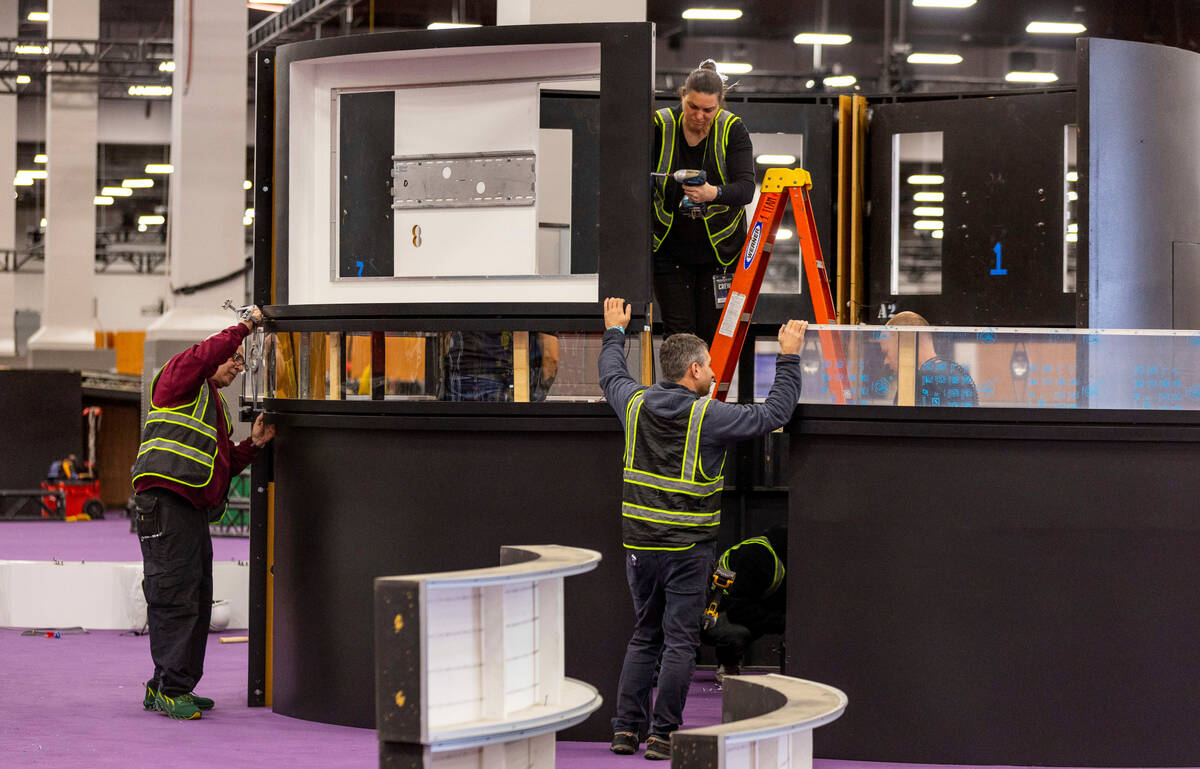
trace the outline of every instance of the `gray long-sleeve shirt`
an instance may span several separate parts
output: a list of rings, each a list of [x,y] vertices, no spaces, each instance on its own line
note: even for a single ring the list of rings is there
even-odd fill
[[[760,404],[731,404],[715,401],[708,407],[701,432],[700,453],[704,473],[714,478],[719,472],[728,447],[736,442],[768,433],[785,425],[790,419],[801,391],[801,377],[798,355],[779,354],[777,358],[775,379],[766,400]],[[610,329],[605,332],[598,362],[600,381],[606,399],[616,412],[623,425],[629,400],[643,387],[628,373],[624,352],[625,335],[618,329]],[[644,408],[664,417],[674,417],[686,410],[701,396],[678,383],[661,382],[649,387],[644,397]]]

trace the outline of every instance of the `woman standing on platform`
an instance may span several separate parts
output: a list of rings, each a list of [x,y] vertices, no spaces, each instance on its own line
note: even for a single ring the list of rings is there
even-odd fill
[[[752,143],[742,119],[723,108],[727,87],[711,58],[691,72],[680,91],[680,106],[657,110],[654,116],[656,174],[652,199],[654,290],[658,318],[663,324],[664,337],[677,333],[693,333],[711,344],[721,312],[716,305],[716,276],[731,273],[746,239],[745,206],[751,202],[755,191]],[[701,184],[680,184],[669,175],[684,169],[705,171],[705,182]]]

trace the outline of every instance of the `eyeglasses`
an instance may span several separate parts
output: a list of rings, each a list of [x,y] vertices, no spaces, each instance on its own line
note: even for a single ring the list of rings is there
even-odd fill
[[[244,367],[246,362],[244,357],[242,353],[238,352],[233,355],[231,359],[233,363],[240,365]]]

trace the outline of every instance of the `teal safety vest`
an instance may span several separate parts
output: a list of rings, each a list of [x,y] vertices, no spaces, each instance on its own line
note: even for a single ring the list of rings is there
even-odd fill
[[[698,543],[715,541],[720,520],[720,507],[723,476],[709,477],[705,475],[700,454],[700,437],[705,414],[712,401],[707,397],[698,399],[689,410],[673,418],[665,418],[649,412],[643,408],[645,390],[640,390],[626,406],[622,512],[623,543],[626,548],[638,550],[686,550]]]
[[[703,221],[717,262],[723,266],[728,266],[736,260],[745,242],[746,231],[744,207],[710,203]],[[714,119],[710,132],[713,141],[708,141],[703,164],[710,184],[725,184],[727,180],[726,167],[726,153],[730,128],[741,118],[721,108]],[[668,196],[668,183],[676,184],[665,177],[654,177],[653,198],[654,215],[652,223],[653,251],[657,251],[670,232],[676,211],[673,204],[678,202],[678,196]],[[670,173],[676,170],[674,152],[682,111],[677,114],[671,107],[656,110],[654,121],[661,131],[662,141],[656,169],[657,173]]]
[[[151,410],[145,423],[141,444],[132,470],[133,482],[145,476],[156,476],[188,487],[203,488],[211,481],[218,448],[218,430],[224,428],[227,436],[233,432],[227,405],[220,393],[216,399],[211,397],[212,389],[206,380],[193,401],[176,407],[161,407],[154,403],[153,392],[164,367],[156,373],[151,386]]]
[[[759,598],[765,598],[775,593],[785,578],[785,566],[773,549],[768,539],[761,536],[746,540],[731,547],[722,554],[718,561],[718,567],[725,569],[730,569],[729,560],[732,553],[739,548],[748,545],[758,545],[764,547],[772,556],[774,563],[774,570],[772,580],[769,586]]]

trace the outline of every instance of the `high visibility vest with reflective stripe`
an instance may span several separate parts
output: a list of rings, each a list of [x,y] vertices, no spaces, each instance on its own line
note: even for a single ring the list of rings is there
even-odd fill
[[[771,584],[759,598],[765,598],[775,593],[785,578],[785,566],[773,549],[768,539],[760,536],[746,540],[731,547],[722,554],[718,561],[718,567],[726,569],[730,569],[729,563],[730,555],[739,548],[748,545],[758,545],[766,548],[774,562],[774,571]]]
[[[720,264],[729,265],[737,258],[745,241],[745,211],[743,206],[731,206],[710,202],[704,222],[715,257]],[[723,109],[718,111],[710,131],[710,139],[703,163],[711,184],[725,184],[727,179],[726,156],[730,128],[741,118]],[[654,215],[652,223],[653,250],[657,251],[673,226],[675,207],[667,203],[668,183],[676,184],[664,177],[654,177],[653,200]],[[670,107],[656,110],[654,121],[661,129],[662,143],[656,169],[660,173],[674,172],[676,138],[682,113],[677,116]]]
[[[151,386],[151,408],[144,427],[142,440],[132,471],[133,483],[146,476],[154,476],[190,487],[203,488],[211,481],[218,448],[218,430],[224,429],[227,436],[231,431],[231,422],[226,403],[218,392],[218,398],[211,398],[212,389],[207,382],[202,384],[194,401],[175,407],[160,407],[153,402],[153,392],[164,367],[156,373]]]
[[[644,389],[633,397],[627,406],[623,479],[622,528],[624,547],[632,549],[661,550],[685,550],[700,542],[709,542],[716,539],[720,518],[720,507],[723,476],[709,477],[704,474],[699,446],[704,417],[712,401],[707,397],[699,399],[689,410],[673,418],[660,417],[643,408]]]

